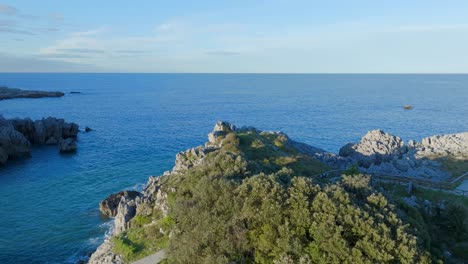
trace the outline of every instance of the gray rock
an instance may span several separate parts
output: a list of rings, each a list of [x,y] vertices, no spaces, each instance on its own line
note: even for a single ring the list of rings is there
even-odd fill
[[[214,127],[213,131],[208,134],[208,142],[215,145],[219,143],[217,140],[218,137],[226,135],[227,133],[234,132],[236,131],[236,127],[233,125],[227,122],[222,121],[218,121]]]
[[[407,152],[407,148],[405,148],[403,140],[400,138],[386,133],[381,130],[371,130],[361,140],[359,143],[355,144],[350,143],[341,148],[339,152],[340,156],[346,157],[350,157],[356,161],[361,166],[367,168],[373,164],[379,164],[392,159],[394,155],[399,155]]]
[[[101,213],[107,216],[111,217],[115,217],[117,214],[117,209],[119,205],[122,198],[122,197],[126,197],[128,199],[134,199],[138,196],[141,196],[142,194],[136,191],[123,191],[116,193],[109,196],[99,203],[99,208],[101,212]]]
[[[112,250],[112,242],[110,238],[107,238],[97,249],[90,257],[89,261],[88,259],[88,264],[123,264],[124,262],[122,256],[114,254]]]
[[[132,199],[128,197],[122,197],[119,204],[117,209],[117,213],[114,220],[114,231],[113,235],[116,236],[127,230],[130,226],[129,222],[136,214],[136,203],[135,199]]]
[[[413,190],[413,183],[411,182],[410,181],[407,187],[407,192],[408,194],[412,194]]]
[[[4,154],[5,155],[12,159],[26,157],[30,156],[31,149],[30,148],[30,143],[20,132],[16,131],[12,125],[3,121],[0,125],[0,146],[3,150]]]
[[[59,142],[59,149],[60,153],[69,153],[76,152],[77,148],[76,140],[72,138],[69,138],[65,139],[61,139]]]
[[[0,148],[0,166],[5,165],[8,159],[8,155],[5,150],[1,147]]]

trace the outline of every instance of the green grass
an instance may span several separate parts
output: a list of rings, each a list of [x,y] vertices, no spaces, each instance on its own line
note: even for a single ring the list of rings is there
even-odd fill
[[[262,171],[267,173],[277,171],[284,167],[292,169],[296,174],[304,176],[310,176],[318,174],[331,169],[330,167],[323,163],[315,159],[300,153],[292,147],[288,146],[287,141],[288,139],[282,135],[271,134],[263,133],[259,134],[250,131],[243,133],[237,133],[236,135],[239,140],[239,149],[253,165],[252,167],[261,168]]]
[[[150,216],[146,216],[138,215],[131,220],[131,224],[132,228],[133,226],[137,227],[141,227],[150,223],[151,223],[152,219]]]
[[[168,242],[168,236],[164,235],[159,232],[159,226],[154,224],[148,226],[136,228],[132,228],[127,231],[121,235],[112,239],[113,245],[113,249],[114,253],[122,255],[122,256],[126,262],[134,261],[150,255],[159,250],[166,247]]]

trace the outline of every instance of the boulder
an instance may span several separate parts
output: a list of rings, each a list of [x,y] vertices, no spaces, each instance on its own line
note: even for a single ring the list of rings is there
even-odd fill
[[[128,199],[134,199],[142,194],[136,191],[123,191],[116,193],[109,196],[99,203],[99,208],[102,214],[111,217],[115,217],[117,214],[117,209],[122,198],[122,197],[126,197]]]
[[[59,149],[60,153],[69,153],[76,152],[77,149],[76,140],[72,138],[68,138],[64,139],[61,139],[59,142]]]
[[[89,132],[93,130],[94,129],[89,128],[91,127],[86,126],[85,128],[85,132]]]

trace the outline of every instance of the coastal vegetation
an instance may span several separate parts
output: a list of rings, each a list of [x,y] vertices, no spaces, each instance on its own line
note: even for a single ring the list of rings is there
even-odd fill
[[[156,209],[153,201],[137,210],[137,215],[131,220],[129,229],[113,239],[113,252],[123,256],[125,261],[133,261],[163,248],[166,252],[166,263],[398,263],[460,263],[467,258],[465,251],[468,239],[467,213],[467,199],[427,192],[417,189],[411,194],[414,203],[408,202],[404,187],[383,183],[373,186],[369,176],[361,174],[358,166],[352,166],[340,177],[332,181],[317,176],[331,167],[297,150],[284,134],[248,130],[244,131],[224,131],[217,133],[215,141],[218,147],[204,156],[202,163],[160,178],[161,191],[167,195],[168,214]],[[195,165],[198,157],[187,151],[186,162]]]

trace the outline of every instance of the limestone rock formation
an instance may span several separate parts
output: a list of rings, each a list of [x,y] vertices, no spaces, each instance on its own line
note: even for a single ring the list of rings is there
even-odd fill
[[[61,142],[63,143],[59,146],[65,151],[76,151],[76,145],[75,140],[78,132],[78,125],[74,123],[68,123],[61,119],[53,118],[51,117],[34,121],[28,118],[22,119],[5,119],[0,114],[0,165],[6,164],[7,160],[30,156],[32,144],[42,144],[55,145]]]
[[[100,202],[99,207],[100,210],[102,214],[111,217],[115,217],[117,214],[117,209],[119,205],[122,198],[123,197],[127,197],[130,199],[135,199],[136,197],[141,195],[142,194],[136,191],[129,191],[125,190],[114,194],[112,194],[102,201]]]
[[[213,131],[208,134],[208,142],[212,144],[218,144],[217,139],[220,136],[227,134],[227,133],[236,131],[236,127],[233,125],[229,123],[222,121],[218,121],[215,126],[213,130]]]
[[[406,146],[401,138],[386,133],[380,130],[374,130],[369,132],[356,144],[350,143],[344,146],[340,150],[339,155],[349,159],[349,164],[356,163],[359,165],[362,171],[369,173],[385,174],[395,176],[403,176],[427,178],[441,180],[448,178],[450,173],[443,170],[442,165],[439,161],[432,159],[440,157],[448,157],[465,160],[468,159],[468,132],[445,135],[440,135],[424,138],[421,143],[410,140]]]
[[[359,143],[355,144],[350,143],[341,148],[338,155],[345,157],[350,157],[355,160],[357,160],[359,165],[368,168],[372,164],[378,164],[390,160],[393,155],[399,155],[407,152],[407,150],[402,139],[384,132],[381,130],[371,130],[361,140]]]
[[[106,239],[97,249],[91,256],[89,260],[88,259],[88,264],[120,264],[124,263],[122,256],[114,254],[112,251],[112,242],[110,238],[106,238]]]
[[[131,199],[130,197],[125,197],[125,196],[121,198],[121,199],[117,209],[117,213],[115,217],[114,224],[114,231],[113,235],[118,235],[123,232],[127,230],[130,226],[129,223],[131,219],[135,216],[136,212],[136,203],[135,199]]]
[[[468,157],[468,131],[463,133],[431,136],[423,139],[421,143],[416,146],[418,151],[417,155],[426,157],[431,156],[443,156],[450,155],[464,157]]]

